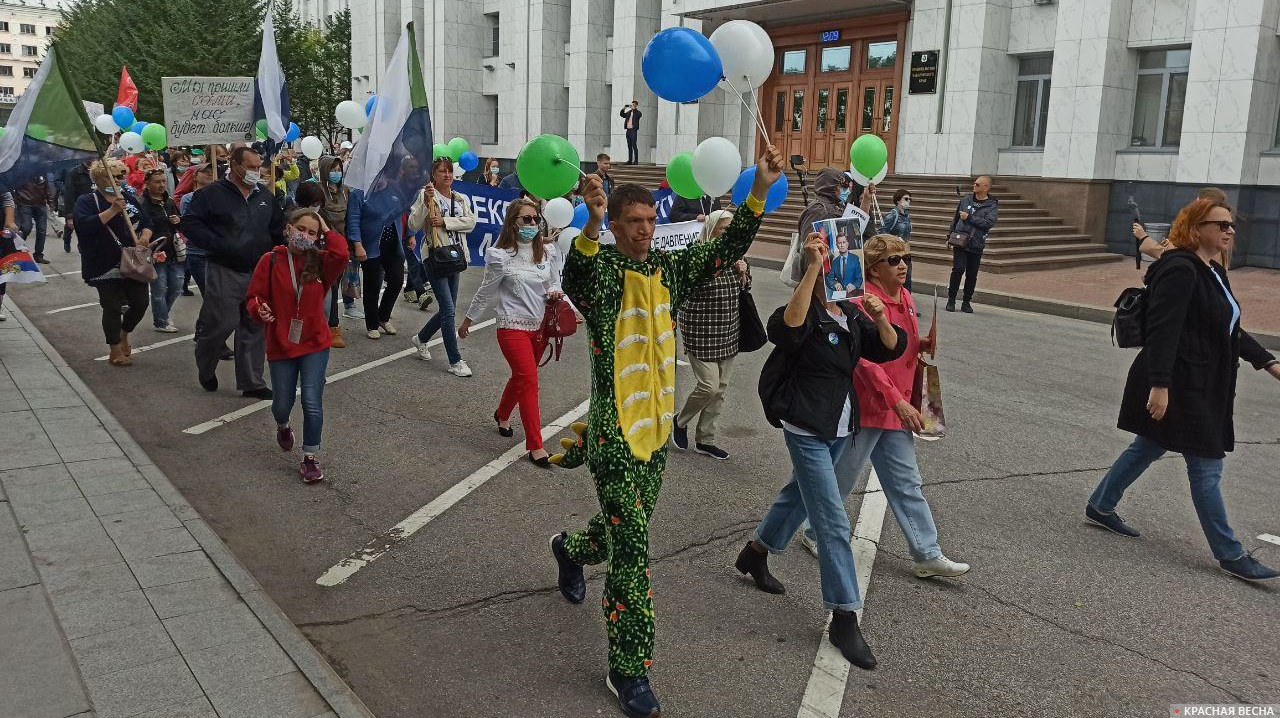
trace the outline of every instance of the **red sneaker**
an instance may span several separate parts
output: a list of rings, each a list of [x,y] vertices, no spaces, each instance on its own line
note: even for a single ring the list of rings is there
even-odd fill
[[[295,442],[295,436],[291,427],[277,427],[277,442],[282,451],[289,452],[294,448]]]
[[[314,483],[323,480],[324,475],[316,457],[313,455],[306,455],[300,466],[300,473],[305,483]]]

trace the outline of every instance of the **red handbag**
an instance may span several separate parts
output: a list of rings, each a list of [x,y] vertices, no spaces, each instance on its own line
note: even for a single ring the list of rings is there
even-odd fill
[[[537,333],[540,357],[539,366],[543,366],[553,359],[560,360],[564,338],[573,335],[576,331],[578,322],[576,315],[570,303],[564,299],[557,299],[547,305],[542,323]]]

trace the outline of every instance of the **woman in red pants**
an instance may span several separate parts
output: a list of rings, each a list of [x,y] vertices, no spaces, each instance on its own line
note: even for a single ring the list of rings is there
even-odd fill
[[[457,335],[465,340],[473,323],[496,301],[498,344],[512,371],[494,416],[501,436],[514,436],[508,420],[518,404],[530,460],[539,467],[550,468],[549,456],[543,447],[538,397],[538,360],[542,347],[537,335],[549,302],[562,298],[559,273],[542,240],[538,204],[526,199],[519,199],[509,205],[504,224],[496,244],[486,251],[483,279]]]

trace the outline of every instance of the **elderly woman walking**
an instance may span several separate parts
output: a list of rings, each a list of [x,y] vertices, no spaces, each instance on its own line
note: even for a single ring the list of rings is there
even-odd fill
[[[717,425],[739,344],[740,330],[739,297],[741,290],[750,286],[750,271],[745,261],[740,260],[719,273],[709,282],[692,291],[678,314],[678,325],[696,384],[674,422],[672,440],[678,449],[689,449],[688,430],[696,418],[694,451],[721,460],[727,460],[730,455],[716,444]],[[716,210],[709,214],[695,244],[717,238],[726,230],[733,217],[732,211]]]

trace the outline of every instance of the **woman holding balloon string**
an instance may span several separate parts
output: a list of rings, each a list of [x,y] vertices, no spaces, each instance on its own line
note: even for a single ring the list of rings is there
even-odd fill
[[[418,249],[423,258],[428,280],[440,308],[412,339],[420,359],[430,361],[432,357],[427,344],[436,331],[441,331],[451,374],[463,378],[472,376],[472,370],[462,358],[458,347],[455,323],[455,311],[462,269],[447,271],[431,261],[429,254],[433,248],[450,245],[458,246],[468,265],[470,258],[466,235],[476,227],[476,217],[467,197],[452,190],[454,175],[452,158],[442,155],[432,162],[431,180],[422,191],[412,207],[407,223],[410,232],[426,228],[425,246]]]

